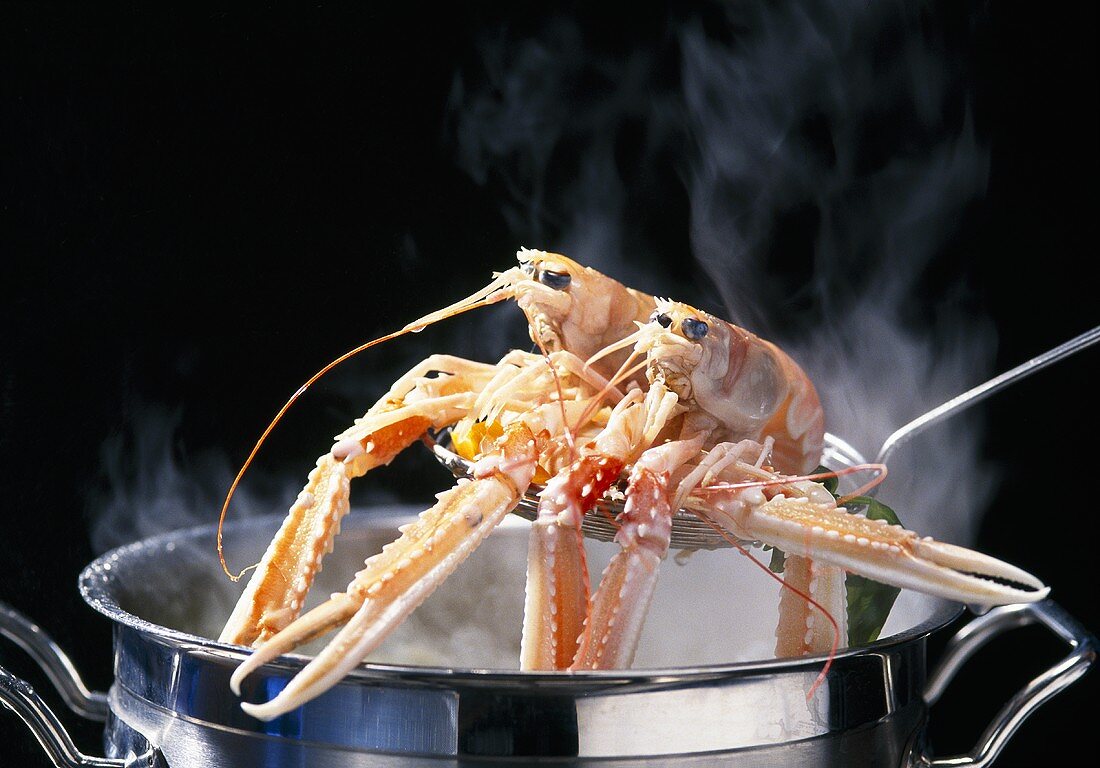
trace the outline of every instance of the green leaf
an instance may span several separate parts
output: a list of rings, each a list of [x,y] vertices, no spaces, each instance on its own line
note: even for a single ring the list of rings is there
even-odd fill
[[[872,497],[866,496],[858,496],[845,501],[844,507],[850,512],[860,512],[870,519],[883,519],[893,525],[900,525],[900,521],[896,513],[888,506]]]
[[[820,481],[822,486],[824,486],[835,498],[837,495],[837,491],[839,479],[835,474]],[[824,474],[832,471],[823,465],[819,465],[813,472],[812,474]]]
[[[849,574],[846,579],[847,605],[849,618],[848,641],[850,646],[858,646],[877,640],[895,601],[901,590],[855,574]],[[862,496],[848,500],[844,506],[851,512],[862,512],[870,519],[882,519],[892,524],[900,524],[899,518],[891,508],[872,497]]]
[[[784,572],[786,555],[782,550],[773,547],[771,550],[771,557],[769,565],[770,570],[777,574]]]
[[[848,632],[848,644],[853,647],[863,645],[877,640],[895,601],[900,592],[898,588],[889,586],[855,574],[848,574],[846,581],[847,604],[849,617]]]

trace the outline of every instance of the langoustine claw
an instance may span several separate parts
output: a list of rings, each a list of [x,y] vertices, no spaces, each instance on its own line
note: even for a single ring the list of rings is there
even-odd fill
[[[498,443],[498,452],[483,459],[475,469],[475,478],[439,495],[438,503],[420,515],[417,521],[405,527],[400,537],[368,560],[346,589],[290,624],[258,649],[235,670],[230,682],[235,693],[240,694],[240,684],[253,670],[336,626],[345,625],[324,650],[296,675],[281,693],[266,704],[241,704],[244,710],[258,719],[269,720],[294,708],[331,686],[356,666],[457,567],[516,505],[534,476],[538,455],[536,441],[525,424],[510,425]]]

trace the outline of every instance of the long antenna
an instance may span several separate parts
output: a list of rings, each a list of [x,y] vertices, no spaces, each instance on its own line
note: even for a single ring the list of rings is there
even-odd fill
[[[449,306],[431,313],[407,325],[401,329],[358,346],[328,363],[307,380],[283,405],[256,442],[232,483],[221,508],[217,533],[217,551],[222,569],[231,580],[237,581],[251,568],[246,568],[235,575],[230,571],[225,560],[223,546],[223,528],[229,505],[241,480],[253,461],[266,439],[290,408],[308,388],[329,371],[341,363],[367,349],[410,332],[414,333],[438,321],[467,311],[496,303],[510,297],[509,292],[492,293],[507,285],[506,274],[498,275],[490,284],[469,297]]]

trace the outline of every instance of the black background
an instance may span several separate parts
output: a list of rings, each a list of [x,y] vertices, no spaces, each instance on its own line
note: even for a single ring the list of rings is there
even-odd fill
[[[519,237],[501,215],[500,188],[477,184],[457,167],[446,112],[456,70],[474,67],[479,35],[506,27],[537,34],[544,18],[491,9],[377,11],[325,4],[286,10],[98,8],[5,4],[0,12],[0,41],[6,61],[0,74],[0,249],[3,291],[0,330],[0,463],[4,504],[0,598],[33,616],[68,650],[95,688],[110,685],[110,629],[77,595],[75,577],[94,554],[88,531],[94,502],[105,489],[99,448],[122,435],[151,402],[179,411],[173,446],[182,467],[209,448],[237,463],[286,396],[330,357],[483,284],[490,271],[507,265],[518,244],[554,246]],[[1096,10],[1039,10],[1029,3],[996,3],[927,11],[930,20],[964,30],[953,38],[967,60],[979,136],[991,146],[990,186],[942,257],[942,274],[958,279],[998,328],[997,370],[1004,370],[1094,326],[1099,316],[1094,278],[1097,156]],[[1100,625],[1096,609],[1095,352],[1089,350],[989,401],[985,455],[1008,470],[979,534],[978,547],[1042,576],[1058,601],[1094,632]],[[929,734],[940,755],[966,751],[1000,704],[1063,651],[1040,631],[1025,630],[996,643],[969,666],[933,713]],[[1100,677],[1094,672],[1028,720],[997,764],[1030,765],[1091,747]],[[352,398],[347,385],[309,397],[266,454],[260,477],[307,468],[325,440],[377,396],[366,389]],[[569,10],[612,55],[661,40],[664,11],[608,20]],[[670,184],[657,211],[665,217],[652,259],[681,279],[702,281],[686,264],[683,191]],[[42,765],[41,752],[14,717],[0,716],[0,765]],[[397,496],[413,502],[430,497],[412,476],[426,465],[416,459],[387,476]],[[412,360],[398,347],[348,371],[395,372]],[[98,728],[73,724],[79,747],[98,754]],[[4,661],[38,682],[26,665],[5,651]]]

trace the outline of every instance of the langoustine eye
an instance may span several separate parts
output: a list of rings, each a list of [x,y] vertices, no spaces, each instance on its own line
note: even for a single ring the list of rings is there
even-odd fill
[[[662,327],[667,328],[671,326],[672,320],[670,316],[655,310],[651,316],[649,321],[659,323]]]
[[[699,340],[705,337],[709,330],[708,324],[704,321],[694,318],[685,318],[681,324],[681,329],[685,337],[692,340]]]
[[[555,290],[564,290],[571,284],[571,275],[566,272],[557,272],[549,270],[541,270],[538,277],[539,282]]]

